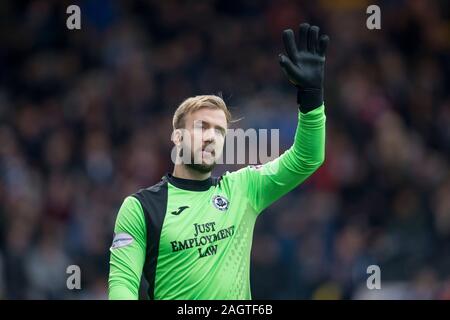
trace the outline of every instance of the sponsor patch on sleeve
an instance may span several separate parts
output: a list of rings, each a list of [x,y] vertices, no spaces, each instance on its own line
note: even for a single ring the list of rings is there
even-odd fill
[[[130,245],[133,241],[134,240],[132,236],[126,233],[117,233],[119,234],[115,234],[113,240],[112,244],[111,249],[116,249]]]

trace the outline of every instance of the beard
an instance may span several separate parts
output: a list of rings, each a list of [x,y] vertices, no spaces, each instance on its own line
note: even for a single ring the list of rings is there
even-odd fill
[[[195,171],[202,173],[210,173],[213,169],[215,167],[215,163],[211,164],[198,164],[190,163],[185,165],[189,167],[189,168]]]
[[[195,163],[195,159],[194,152],[192,151],[190,151],[190,158],[191,158],[189,163],[186,163],[184,164],[192,170],[202,173],[209,173],[212,171],[216,164],[216,161],[213,161],[213,162],[209,164],[205,163]],[[180,156],[183,156],[183,151],[185,150],[181,149]]]

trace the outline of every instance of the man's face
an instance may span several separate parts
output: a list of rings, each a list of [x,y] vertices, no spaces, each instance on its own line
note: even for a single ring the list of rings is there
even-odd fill
[[[227,122],[225,114],[222,110],[216,109],[202,108],[186,115],[185,118],[185,130],[181,144],[183,152],[183,158],[190,154],[190,160],[186,165],[194,169],[203,173],[211,172],[220,156],[223,150],[224,143],[227,127]]]

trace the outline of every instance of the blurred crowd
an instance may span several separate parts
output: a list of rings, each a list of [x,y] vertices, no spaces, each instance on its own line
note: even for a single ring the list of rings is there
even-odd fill
[[[368,1],[268,1],[245,0],[239,1],[145,1],[107,0],[85,1],[0,1],[0,299],[106,299],[109,253],[116,213],[125,196],[157,182],[165,172],[172,170],[170,133],[172,112],[187,97],[199,94],[222,94],[235,117],[242,117],[237,128],[280,128],[280,144],[284,150],[291,145],[297,122],[296,93],[279,68],[277,57],[283,50],[281,31],[306,21],[318,25],[331,37],[326,68],[327,151],[325,164],[302,185],[267,209],[257,221],[253,243],[251,277],[253,298],[265,299],[450,299],[450,9],[447,1],[376,1],[381,9],[381,30],[366,29]],[[66,29],[66,7],[77,3],[81,9],[81,30]],[[380,266],[382,290],[367,290],[366,283],[368,265]],[[67,290],[67,266],[78,265],[81,270],[81,290]],[[214,171],[215,176],[240,167],[220,165]]]

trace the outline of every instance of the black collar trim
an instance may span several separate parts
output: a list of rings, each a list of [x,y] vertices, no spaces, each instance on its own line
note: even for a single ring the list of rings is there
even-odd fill
[[[196,180],[186,179],[175,177],[170,173],[167,173],[165,176],[170,183],[176,187],[182,189],[194,191],[205,191],[209,189],[214,183],[212,176],[204,180]]]

